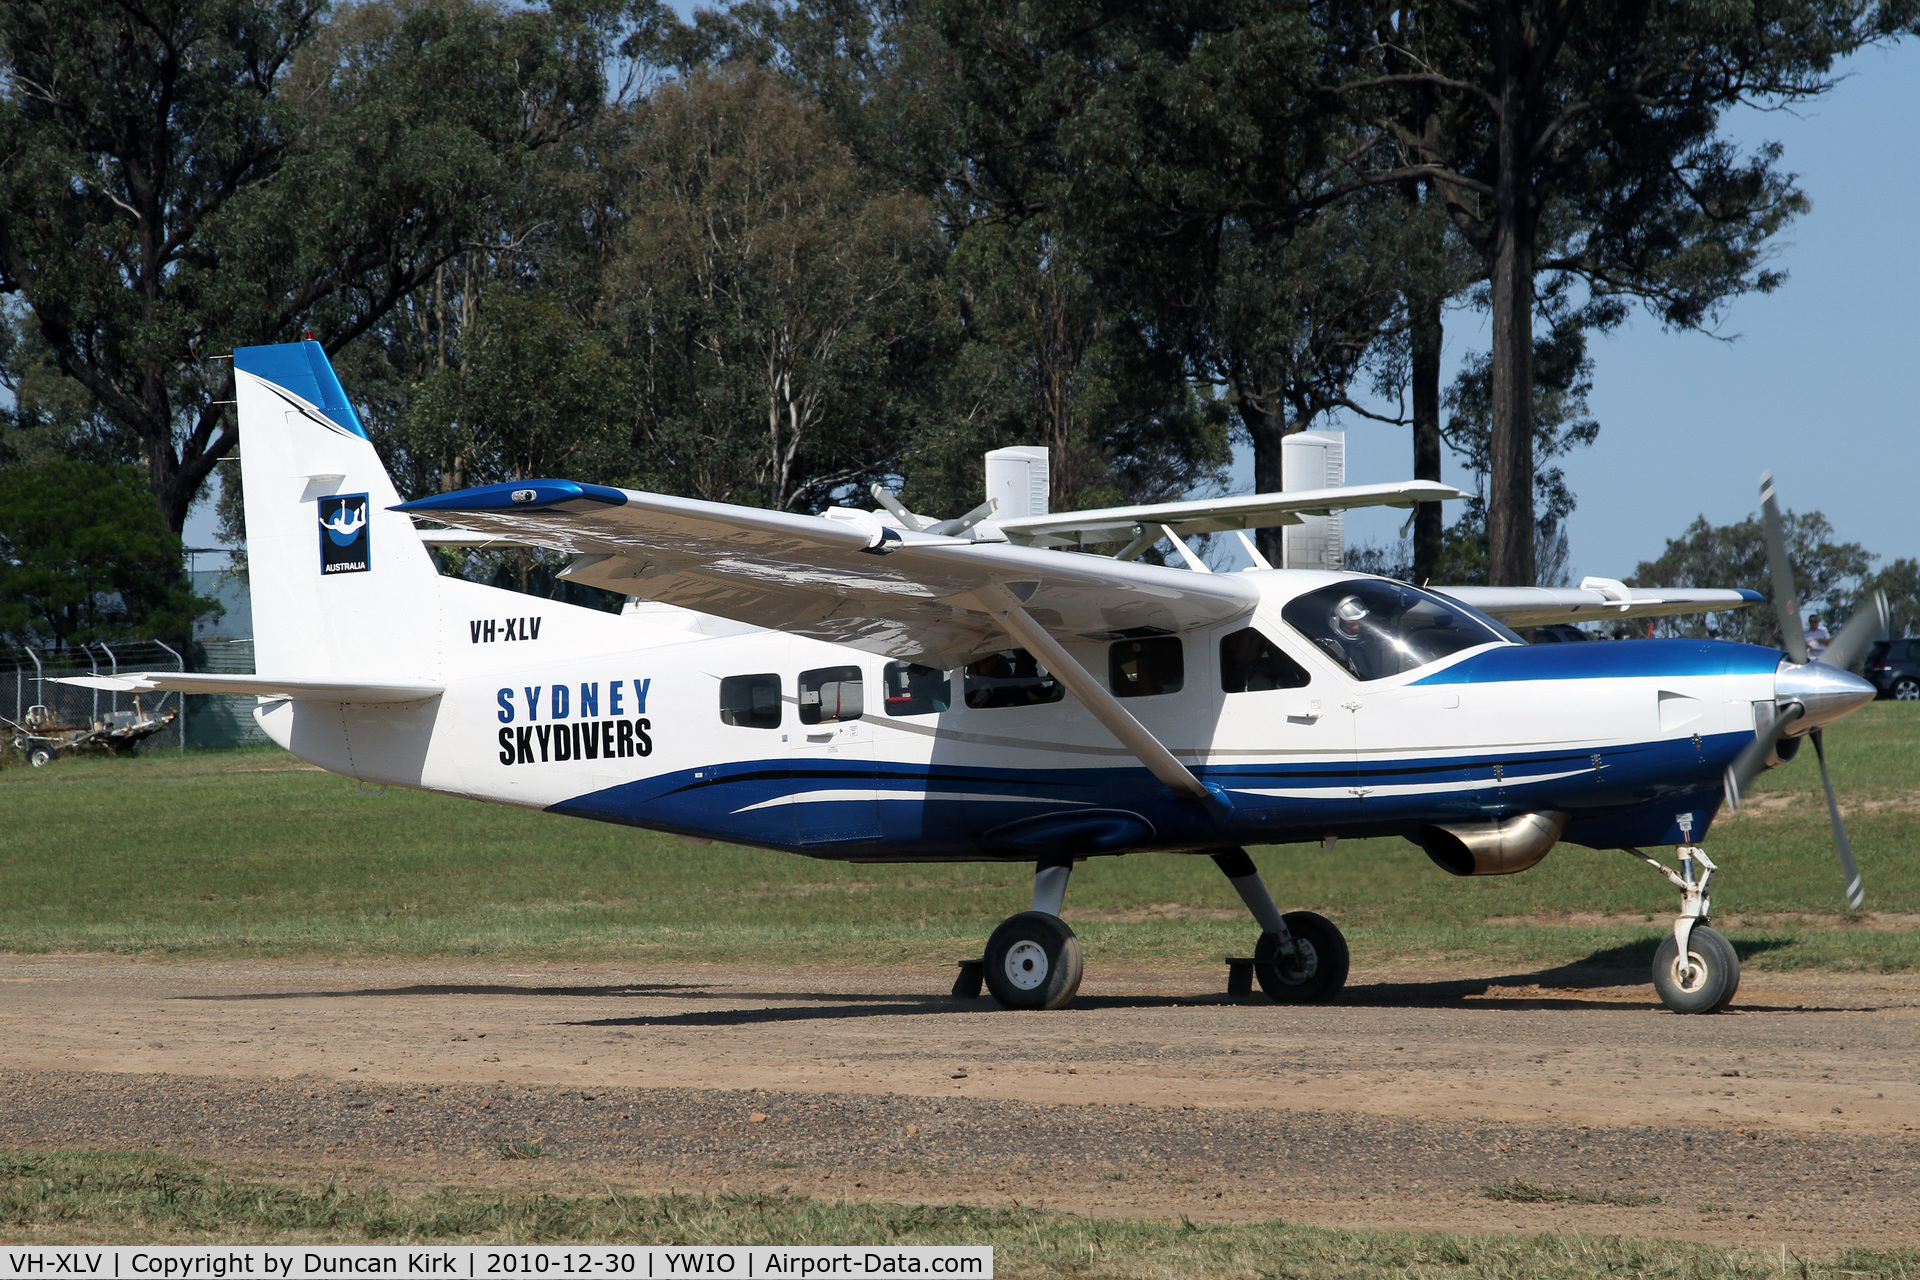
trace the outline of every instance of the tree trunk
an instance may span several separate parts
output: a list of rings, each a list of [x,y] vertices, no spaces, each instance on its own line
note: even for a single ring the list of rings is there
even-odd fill
[[[1443,333],[1441,300],[1437,297],[1421,296],[1408,299],[1411,323],[1411,368],[1413,459],[1413,478],[1439,482],[1443,476],[1440,424],[1440,382]],[[1443,543],[1444,505],[1438,501],[1417,504],[1414,517],[1412,578],[1415,583],[1425,584],[1437,573]]]
[[[1497,163],[1490,246],[1492,332],[1490,473],[1487,514],[1489,586],[1533,586],[1536,578],[1533,507],[1532,341],[1531,320],[1535,220],[1525,147],[1531,132],[1524,77],[1528,38],[1519,0],[1499,0],[1494,49],[1502,97],[1498,114]]]
[[[1254,490],[1258,493],[1276,493],[1283,489],[1282,442],[1287,433],[1284,408],[1272,413],[1264,411],[1244,397],[1239,403],[1239,410],[1253,447]],[[1276,526],[1258,529],[1255,534],[1256,544],[1262,555],[1277,568],[1285,568],[1281,529]]]

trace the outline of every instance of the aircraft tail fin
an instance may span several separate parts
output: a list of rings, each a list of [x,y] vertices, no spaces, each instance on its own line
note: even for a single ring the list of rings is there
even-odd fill
[[[413,669],[435,655],[441,596],[437,571],[407,516],[390,510],[401,499],[319,343],[306,342],[238,348],[234,359],[257,672],[322,678],[429,677],[433,672]]]

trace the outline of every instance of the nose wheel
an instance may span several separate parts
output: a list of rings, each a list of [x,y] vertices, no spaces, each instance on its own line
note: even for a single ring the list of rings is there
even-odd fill
[[[1656,950],[1652,976],[1656,992],[1668,1009],[1681,1014],[1718,1013],[1736,996],[1740,980],[1740,961],[1731,943],[1708,923],[1710,904],[1708,888],[1717,867],[1699,846],[1684,844],[1677,849],[1682,867],[1678,873],[1637,849],[1625,850],[1659,871],[1682,892],[1682,906],[1673,927]]]
[[[1677,1013],[1715,1013],[1726,1007],[1737,992],[1740,979],[1739,959],[1730,942],[1716,930],[1698,922],[1689,930],[1684,963],[1674,934],[1667,935],[1657,949],[1653,965],[1653,981],[1660,1000]]]

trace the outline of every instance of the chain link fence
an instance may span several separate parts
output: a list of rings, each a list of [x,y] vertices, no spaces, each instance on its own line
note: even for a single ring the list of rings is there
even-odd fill
[[[143,671],[254,672],[253,640],[210,639],[193,643],[185,653],[160,640],[93,643],[62,650],[0,646],[0,714],[15,726],[5,732],[7,742],[23,736],[21,726],[63,726],[69,729],[112,727],[150,716],[163,717],[170,711],[179,712],[163,730],[141,739],[131,749],[137,752],[231,747],[268,742],[251,713],[257,701],[251,696],[187,695],[171,692],[124,693],[56,683],[59,676],[115,676]]]

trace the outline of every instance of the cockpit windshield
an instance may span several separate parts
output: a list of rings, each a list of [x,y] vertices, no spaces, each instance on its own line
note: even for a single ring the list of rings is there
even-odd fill
[[[1356,579],[1334,584],[1296,597],[1282,608],[1283,618],[1359,681],[1377,680],[1421,667],[1467,648],[1499,642],[1521,643],[1519,636],[1485,616],[1443,598],[1402,583],[1376,579]]]

